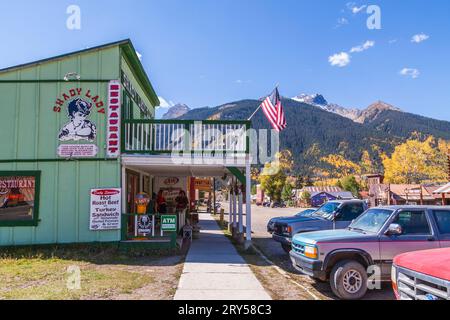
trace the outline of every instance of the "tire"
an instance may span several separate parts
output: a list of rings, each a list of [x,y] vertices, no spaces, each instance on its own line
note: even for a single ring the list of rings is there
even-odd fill
[[[333,268],[330,275],[330,282],[331,288],[334,294],[341,299],[346,300],[357,300],[362,298],[367,293],[367,273],[365,268],[358,262],[350,260],[346,260],[337,263]]]
[[[289,254],[292,249],[291,245],[285,244],[281,244],[282,247],[285,252]]]

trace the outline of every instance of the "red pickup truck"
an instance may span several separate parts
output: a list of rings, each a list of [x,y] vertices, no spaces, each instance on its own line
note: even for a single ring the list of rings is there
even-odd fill
[[[438,249],[412,252],[400,255],[395,258],[393,262],[392,273],[392,280],[394,292],[397,299],[402,300],[450,300],[450,247],[443,249]]]

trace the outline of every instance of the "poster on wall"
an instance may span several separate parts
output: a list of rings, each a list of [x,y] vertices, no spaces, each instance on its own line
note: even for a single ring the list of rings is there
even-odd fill
[[[95,157],[98,152],[96,141],[97,139],[97,125],[92,119],[93,113],[105,114],[105,105],[101,97],[88,87],[73,87],[61,93],[54,103],[53,110],[56,113],[65,114],[64,121],[58,132],[57,137],[61,144],[58,146],[57,153],[59,157],[68,158],[76,158]],[[78,144],[80,142],[85,144]]]
[[[118,230],[121,226],[121,189],[115,188],[109,188],[105,189],[91,189],[90,206],[90,230],[94,231],[109,230]]]
[[[14,176],[0,175],[0,222],[11,221],[31,221],[33,218],[35,208],[36,192],[37,185],[36,180],[36,176]]]

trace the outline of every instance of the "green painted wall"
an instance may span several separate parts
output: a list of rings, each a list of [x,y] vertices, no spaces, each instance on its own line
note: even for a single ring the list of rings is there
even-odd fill
[[[155,117],[155,107],[149,99],[145,93],[144,89],[141,86],[133,72],[132,69],[127,61],[124,56],[122,56],[121,63],[121,67],[123,72],[125,73],[135,89],[138,93],[147,106],[151,114],[151,118],[154,119]],[[140,110],[135,102],[133,105],[133,119],[140,119],[141,117]]]
[[[0,245],[8,245],[114,241],[120,240],[120,231],[89,231],[89,192],[91,188],[108,187],[120,187],[120,160],[108,161],[34,161],[38,159],[57,159],[58,134],[62,126],[68,122],[66,103],[60,113],[53,110],[56,99],[72,88],[90,89],[92,93],[98,94],[102,101],[107,105],[107,82],[98,82],[97,80],[120,79],[121,52],[119,45],[91,52],[87,52],[50,61],[0,74],[0,132],[2,139],[0,151],[0,171],[17,170],[42,170],[39,217],[41,221],[37,227],[0,227]],[[104,158],[105,154],[106,115],[93,110],[89,118],[97,126],[97,136],[95,142],[99,149],[98,158]],[[81,80],[94,80],[91,82],[32,82],[6,83],[1,80],[53,80],[62,79],[67,72],[76,72],[81,76]],[[29,160],[29,162],[5,162],[5,160]],[[75,142],[70,141],[66,143],[88,143],[85,141]]]

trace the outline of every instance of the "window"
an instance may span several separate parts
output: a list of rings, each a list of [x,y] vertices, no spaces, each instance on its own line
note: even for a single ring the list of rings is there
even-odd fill
[[[398,224],[402,227],[403,231],[403,235],[427,235],[431,234],[431,230],[427,220],[426,213],[423,211],[403,211],[398,214],[393,223]]]
[[[125,120],[132,120],[133,118],[133,102],[131,98],[129,97],[128,93],[124,90],[122,95],[123,97],[123,116]]]
[[[378,233],[383,226],[392,214],[394,212],[391,210],[377,209],[369,209],[363,214],[354,222],[349,226],[354,229],[359,229],[365,231],[365,232]]]
[[[440,233],[443,234],[450,234],[450,211],[444,211],[438,210],[440,211],[434,211],[434,216]]]
[[[40,171],[23,171],[19,172],[15,171],[0,171],[0,226],[37,226],[38,222],[39,197],[40,185]]]
[[[364,206],[360,203],[355,203],[353,204],[348,204],[344,205],[340,211],[340,214],[338,218],[339,221],[351,221],[355,219],[361,215],[364,211]]]

